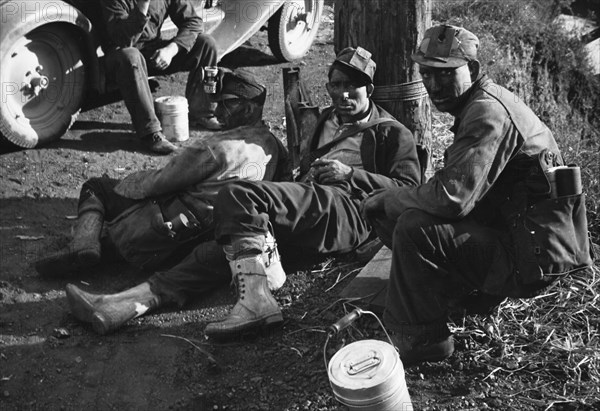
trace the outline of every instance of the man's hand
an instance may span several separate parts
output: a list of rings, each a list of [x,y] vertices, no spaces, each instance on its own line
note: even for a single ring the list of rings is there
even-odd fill
[[[386,190],[384,189],[374,191],[374,192],[367,198],[362,201],[361,206],[361,215],[366,221],[370,221],[371,217],[380,214],[380,215],[385,214],[385,200]]]
[[[317,159],[311,164],[312,172],[315,180],[319,183],[325,184],[348,180],[352,174],[353,169],[337,160],[321,159]]]
[[[137,6],[141,13],[145,15],[147,15],[149,8],[150,4],[150,0],[137,0]]]
[[[174,43],[170,43],[166,47],[159,49],[151,56],[150,60],[154,66],[156,68],[160,70],[166,70],[170,65],[174,56],[178,53],[179,49],[178,45]]]

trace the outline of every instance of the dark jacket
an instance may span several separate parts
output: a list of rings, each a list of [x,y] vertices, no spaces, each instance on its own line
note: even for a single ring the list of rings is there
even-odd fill
[[[168,16],[179,29],[177,35],[171,40],[187,51],[190,51],[203,27],[202,19],[197,15],[192,4],[189,0],[151,0],[147,17],[139,11],[136,0],[101,0],[102,14],[106,27],[105,39],[103,47],[108,49],[132,47],[142,49],[148,46],[152,48],[152,43],[161,41],[160,29]]]
[[[390,188],[401,186],[418,186],[421,182],[421,173],[414,138],[411,132],[398,121],[393,124],[380,124],[368,129],[363,132],[363,139],[361,145],[361,157],[364,169],[355,169],[351,178],[351,183],[366,193],[370,193],[377,189]],[[323,127],[333,110],[332,106],[323,111],[319,119],[314,133],[308,144],[311,151],[316,150]],[[394,117],[376,104],[372,103],[373,108],[370,120],[385,118],[394,119]]]
[[[453,220],[469,218],[479,224],[497,229],[506,240],[515,261],[515,273],[524,287],[513,296],[527,295],[538,287],[545,274],[559,274],[591,264],[587,238],[587,225],[583,195],[579,195],[551,198],[549,182],[545,174],[547,168],[563,164],[557,144],[551,132],[524,102],[512,93],[484,76],[473,85],[461,110],[456,116],[452,130],[455,134],[453,142],[445,152],[445,166],[426,183],[416,188],[400,188],[392,190],[385,196],[385,210],[388,218],[396,219],[407,209],[416,208],[436,216]]]
[[[405,209],[416,208],[437,216],[452,219],[460,219],[470,215],[487,224],[499,224],[498,218],[503,199],[517,181],[531,178],[527,171],[537,164],[538,156],[544,150],[554,153],[558,163],[562,163],[557,145],[551,132],[530,109],[515,95],[485,77],[474,83],[461,110],[456,116],[452,130],[455,134],[453,142],[445,152],[445,165],[427,183],[415,189],[402,189],[387,196],[385,206],[387,216],[396,219]],[[548,184],[542,174],[534,172],[536,181],[531,182],[531,186]]]

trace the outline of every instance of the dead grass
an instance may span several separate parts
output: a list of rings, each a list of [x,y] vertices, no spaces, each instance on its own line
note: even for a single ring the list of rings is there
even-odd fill
[[[466,318],[463,324],[452,327],[458,338],[470,340],[468,356],[476,363],[489,371],[482,381],[509,380],[523,388],[519,391],[528,402],[535,401],[549,409],[558,404],[570,403],[585,407],[597,406],[600,396],[600,269],[596,266],[561,279],[539,296],[529,299],[509,299],[502,303],[495,315],[487,317],[475,316]],[[536,390],[537,399],[530,399],[526,392]]]

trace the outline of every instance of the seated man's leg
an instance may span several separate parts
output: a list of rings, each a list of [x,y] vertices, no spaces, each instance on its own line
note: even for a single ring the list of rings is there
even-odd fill
[[[217,47],[215,41],[212,36],[204,34],[199,34],[193,47],[187,55],[184,64],[184,69],[189,70],[189,74],[186,86],[185,95],[188,101],[190,113],[190,124],[197,125],[212,130],[218,130],[222,128],[215,115],[217,107],[217,103],[211,100],[209,95],[204,90],[204,67],[216,67],[218,63]]]
[[[407,210],[397,221],[393,235],[393,257],[384,320],[387,326],[392,330],[403,361],[406,365],[424,361],[440,361],[451,355],[453,351],[453,342],[446,324],[448,309],[451,300],[459,299],[471,290],[494,291],[485,288],[490,276],[495,276],[493,283],[500,284],[513,275],[512,261],[501,240],[501,235],[498,231],[481,226],[470,220],[450,221],[432,216],[419,210]]]
[[[215,207],[217,240],[224,244],[231,263],[232,274],[240,289],[238,302],[225,321],[207,325],[206,334],[213,336],[227,336],[260,326],[282,322],[281,311],[269,291],[267,270],[264,255],[265,240],[271,224],[276,240],[287,246],[297,245],[303,249],[321,253],[341,252],[348,251],[362,243],[369,235],[369,228],[360,216],[359,202],[354,200],[340,188],[336,187],[296,183],[240,182],[226,187],[220,191]]]
[[[35,263],[35,267],[39,274],[47,277],[64,275],[86,267],[92,266],[100,262],[101,254],[100,237],[104,220],[113,218],[121,212],[135,203],[136,201],[122,197],[114,192],[114,187],[119,181],[103,177],[101,178],[93,178],[84,183],[81,190],[78,208],[78,219],[75,225],[72,240],[67,247],[49,256],[42,258]]]
[[[183,306],[190,297],[208,292],[231,281],[231,273],[222,247],[214,241],[200,243],[184,260],[175,266],[165,271],[155,273],[144,283],[119,293],[104,295],[87,293],[71,283],[67,287],[66,292],[72,313],[81,321],[91,323],[95,331],[100,334],[104,334],[117,330],[128,321],[161,306],[174,303]],[[273,284],[280,279],[274,278],[269,284]],[[272,274],[274,270],[267,270],[268,274]]]
[[[115,79],[131,117],[137,135],[142,140],[142,144],[152,151],[160,153],[169,153],[175,150],[175,146],[167,141],[162,134],[160,122],[155,114],[153,98],[148,81],[148,71],[145,58],[139,50],[133,47],[129,47],[109,52],[106,57],[106,70]]]

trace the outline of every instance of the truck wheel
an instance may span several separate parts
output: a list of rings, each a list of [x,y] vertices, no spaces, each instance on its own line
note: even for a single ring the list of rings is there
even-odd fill
[[[33,30],[10,44],[2,39],[0,54],[2,69],[0,73],[0,83],[2,87],[2,99],[0,103],[0,132],[3,137],[19,147],[31,148],[60,138],[73,123],[81,107],[86,87],[86,74],[82,59],[82,44],[76,30],[65,24],[56,23],[42,26]]]
[[[269,19],[268,28],[268,33],[269,45],[274,55],[279,59],[285,61],[291,61],[303,57],[308,51],[317,33],[320,22],[323,9],[323,0],[297,0],[293,1],[288,1]]]

